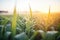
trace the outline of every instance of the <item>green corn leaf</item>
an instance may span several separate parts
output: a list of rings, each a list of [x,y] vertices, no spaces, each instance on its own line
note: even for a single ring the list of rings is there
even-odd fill
[[[17,19],[17,15],[16,11],[16,7],[15,5],[14,10],[12,21],[12,28],[11,29],[12,33],[12,37],[14,37],[16,34],[16,25],[17,21],[16,23]]]

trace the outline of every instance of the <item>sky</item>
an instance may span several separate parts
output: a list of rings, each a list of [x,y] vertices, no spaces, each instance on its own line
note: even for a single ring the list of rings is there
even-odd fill
[[[60,12],[60,0],[0,0],[0,10],[6,10],[12,12],[14,8],[14,7],[16,3],[16,7],[17,11],[29,11],[29,4],[30,4],[32,11],[39,11],[44,12],[48,12],[49,9],[49,5],[50,7],[51,12]]]

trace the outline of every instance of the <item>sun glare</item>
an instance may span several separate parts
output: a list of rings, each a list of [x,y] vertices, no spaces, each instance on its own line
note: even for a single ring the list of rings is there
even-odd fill
[[[27,1],[28,0],[22,1],[18,0],[17,3],[17,7],[18,11],[29,11],[29,2],[32,9],[32,11],[37,11],[46,12],[47,14],[49,7],[49,2],[45,2],[44,0],[37,0],[39,1],[35,0]]]
[[[0,4],[3,4],[1,5],[0,6],[0,10],[4,10],[13,11],[14,6],[15,2],[16,1],[17,12],[18,10],[19,12],[22,11],[29,11],[29,2],[32,10],[33,11],[38,11],[46,13],[48,13],[49,9],[49,4],[51,6],[50,10],[52,11],[50,12],[60,12],[60,4],[59,0],[15,0],[8,1],[6,0],[7,1],[2,2],[4,1],[0,2]]]

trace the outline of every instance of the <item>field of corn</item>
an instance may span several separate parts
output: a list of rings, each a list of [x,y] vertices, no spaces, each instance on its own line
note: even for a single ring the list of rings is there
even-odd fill
[[[56,25],[55,23],[54,25],[58,26],[55,28],[57,29],[51,28],[53,29],[47,29],[50,28],[50,27],[55,21],[52,20],[51,22],[51,19],[50,19],[51,23],[50,23],[48,19],[50,18],[49,16],[48,14],[48,18],[47,21],[41,20],[39,21],[39,20],[40,19],[36,18],[37,19],[33,18],[32,13],[31,7],[30,9],[30,13],[28,17],[26,16],[22,16],[16,13],[16,8],[14,8],[14,10],[13,15],[0,15],[0,40],[60,40],[60,23],[59,23]],[[45,22],[45,24],[41,23],[43,24],[38,23],[38,22]],[[45,14],[44,18],[46,16]],[[57,21],[59,20],[55,20]],[[38,16],[39,18],[39,15]],[[60,22],[60,19],[59,21]],[[49,27],[49,25],[50,25],[50,26]],[[38,21],[37,21],[37,20],[38,20]]]

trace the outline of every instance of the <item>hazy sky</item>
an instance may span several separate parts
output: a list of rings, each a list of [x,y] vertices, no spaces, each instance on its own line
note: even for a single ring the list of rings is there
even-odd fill
[[[32,11],[37,11],[48,12],[49,6],[50,4],[51,8],[51,12],[60,12],[60,0],[0,0],[0,10],[4,10],[13,11],[13,9],[16,1],[17,11],[29,11],[29,2],[32,9]]]

